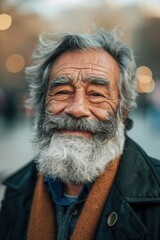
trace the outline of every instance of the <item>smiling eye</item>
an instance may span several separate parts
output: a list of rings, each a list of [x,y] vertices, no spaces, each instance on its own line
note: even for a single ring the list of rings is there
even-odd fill
[[[91,96],[98,97],[102,97],[104,96],[100,93],[96,92],[93,92],[89,94]]]
[[[56,100],[61,101],[69,99],[72,95],[74,93],[72,91],[64,90],[60,90],[52,94],[52,97]]]
[[[62,91],[58,91],[55,95],[60,95],[63,94],[61,95],[66,94],[71,94],[71,92],[63,90]]]
[[[102,93],[98,92],[90,92],[88,96],[89,96],[90,102],[94,103],[98,103],[103,102],[105,97]]]

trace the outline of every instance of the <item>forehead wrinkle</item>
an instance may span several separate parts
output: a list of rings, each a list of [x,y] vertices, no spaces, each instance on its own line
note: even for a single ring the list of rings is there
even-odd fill
[[[68,84],[73,86],[74,82],[86,82],[86,81],[93,84],[97,85],[101,85],[105,86],[110,85],[111,80],[110,79],[109,80],[110,76],[108,73],[109,78],[105,76],[103,75],[105,74],[99,74],[99,73],[94,74],[93,72],[87,73],[85,72],[85,68],[83,71],[79,71],[76,77],[73,76],[73,74],[61,75],[55,77],[51,75],[50,80],[49,86],[54,87],[65,84]]]
[[[105,78],[106,78],[106,75],[110,77],[112,80],[113,77],[112,72],[108,71],[103,71],[96,69],[98,70],[90,69],[85,69],[86,71],[86,75],[91,76],[89,75],[97,76],[101,76]],[[107,68],[105,68],[109,70],[111,69]]]
[[[63,75],[61,76],[65,75],[63,76],[69,76],[74,74],[77,69],[78,72],[78,76],[80,73],[84,75],[87,74],[85,75],[89,74],[92,75],[90,74],[100,75],[102,76],[107,75],[112,78],[112,71],[111,73],[110,68],[105,68],[106,71],[98,69],[86,68],[79,69],[77,68],[69,68],[64,69],[60,69],[60,70],[53,73],[52,72],[51,78],[53,75],[53,79],[55,74],[56,75],[60,74],[60,76]],[[109,71],[106,70],[108,69]]]
[[[114,69],[112,65],[109,64],[109,66],[105,66],[105,67],[101,65],[96,64],[92,64],[84,63],[86,64],[81,63],[83,64],[79,64],[73,63],[75,64],[64,64],[58,67],[55,67],[55,70],[53,65],[53,72],[54,74],[58,74],[58,72],[62,71],[75,69],[76,70],[82,70],[80,69],[84,70],[82,69],[87,70],[92,70],[90,71],[94,70],[106,73],[108,73],[108,71],[106,71],[106,69],[112,72],[113,72]]]
[[[73,86],[74,88],[74,83],[78,82],[89,83],[93,84],[94,85],[109,86],[110,84],[110,80],[106,78],[103,76],[97,76],[91,75],[93,76],[88,75],[84,76],[86,75],[82,73],[78,73],[80,74],[78,75],[76,80],[73,78],[68,77],[64,76],[59,76],[56,78],[52,79],[49,85],[52,88],[62,85],[63,85],[67,84]]]
[[[63,68],[70,68],[71,64],[72,65],[76,68],[80,68],[80,69],[85,67],[87,65],[92,66],[92,65],[96,67],[97,66],[105,69],[106,68],[106,64],[100,63],[101,64],[96,63],[98,64],[92,63],[73,63],[69,64],[71,63],[65,63],[67,64],[63,64],[57,67],[56,65],[56,67],[57,69],[65,67]],[[109,63],[108,61],[107,64],[108,64],[111,66],[109,67],[113,68],[112,64],[109,64]],[[54,64],[53,65],[54,67]]]

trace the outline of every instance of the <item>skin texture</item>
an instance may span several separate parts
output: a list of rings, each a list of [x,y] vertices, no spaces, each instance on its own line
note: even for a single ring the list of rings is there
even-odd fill
[[[59,56],[52,66],[49,83],[48,91],[46,99],[46,107],[48,111],[55,115],[65,113],[73,116],[76,118],[86,117],[92,119],[106,120],[107,112],[114,113],[116,110],[119,102],[118,85],[119,68],[117,63],[115,59],[109,54],[103,50],[87,50],[82,52],[66,52]],[[62,84],[58,86],[52,87],[52,83],[56,80],[57,77],[61,77],[64,76],[71,79],[72,84]],[[99,77],[107,79],[109,81],[108,85],[104,86],[96,84],[86,80],[91,77]]]
[[[55,61],[52,66],[51,71],[46,99],[46,110],[50,113],[54,115],[66,114],[74,117],[78,119],[84,117],[91,119],[97,119],[103,121],[107,120],[108,112],[113,114],[116,112],[119,102],[118,82],[119,76],[119,67],[116,61],[110,54],[105,51],[101,49],[96,50],[91,49],[83,51],[67,52],[60,55]],[[64,186],[64,192],[73,195],[77,195],[80,190],[82,186]],[[62,133],[73,135],[77,135],[85,137],[91,137],[91,133],[86,132],[70,131],[65,131]]]

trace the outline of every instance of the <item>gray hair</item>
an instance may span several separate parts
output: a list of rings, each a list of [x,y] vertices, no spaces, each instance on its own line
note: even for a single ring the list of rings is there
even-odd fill
[[[126,46],[117,36],[118,35],[113,32],[110,33],[100,29],[92,34],[70,34],[66,33],[62,34],[41,34],[39,38],[39,44],[36,50],[33,55],[33,59],[36,64],[30,67],[26,68],[26,79],[29,84],[30,90],[30,102],[33,106],[36,111],[44,111],[44,103],[47,90],[48,83],[51,67],[54,61],[58,56],[67,51],[82,51],[85,49],[103,49],[112,55],[114,59],[118,62],[120,70],[119,83],[119,92],[120,96],[119,109],[119,114],[121,117],[125,111],[126,115],[133,110],[136,106],[135,100],[136,98],[135,81],[135,63],[133,54],[131,49]]]

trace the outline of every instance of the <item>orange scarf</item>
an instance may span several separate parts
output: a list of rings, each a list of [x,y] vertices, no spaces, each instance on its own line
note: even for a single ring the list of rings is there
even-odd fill
[[[82,211],[75,228],[72,236],[72,240],[82,240],[86,239],[89,240],[93,240],[103,209],[111,188],[113,184],[117,171],[119,165],[120,157],[118,157],[109,164],[106,170],[102,175],[98,177],[96,181],[92,186],[89,194],[83,207]],[[55,220],[53,204],[50,196],[49,195],[48,191],[44,185],[44,177],[41,175],[39,175],[33,199],[28,230],[28,236],[27,240],[55,240],[56,238]]]

